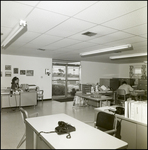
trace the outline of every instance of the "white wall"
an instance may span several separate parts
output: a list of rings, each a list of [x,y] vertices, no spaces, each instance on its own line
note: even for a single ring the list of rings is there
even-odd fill
[[[81,84],[85,84],[90,83],[90,84],[95,83],[95,84],[100,81],[100,78],[113,78],[117,77],[118,79],[119,75],[119,66],[118,64],[102,63],[96,62],[92,62],[82,61],[81,64]]]
[[[11,81],[14,76],[16,76],[18,77],[20,81],[19,84],[34,84],[40,87],[40,89],[43,89],[44,91],[44,99],[51,99],[52,97],[52,74],[49,76],[46,74],[45,76],[45,70],[46,68],[51,70],[52,73],[52,59],[53,58],[49,58],[31,57],[24,56],[8,55],[3,55],[2,53],[1,58],[1,69],[2,73],[1,82],[1,88],[4,87],[10,87],[11,85]],[[20,75],[20,70],[34,70],[34,76],[32,76]],[[10,77],[5,77],[5,65],[11,65],[11,70],[12,76]],[[17,68],[19,69],[19,73],[18,74],[14,74],[13,72],[13,68]]]

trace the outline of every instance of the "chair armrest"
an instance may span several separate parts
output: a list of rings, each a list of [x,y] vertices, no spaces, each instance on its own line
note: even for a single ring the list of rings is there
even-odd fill
[[[94,123],[94,127],[97,128],[96,123],[95,121]]]
[[[29,117],[36,117],[40,114],[37,112],[34,113],[29,115]]]
[[[113,129],[113,130],[104,131],[109,134],[110,133],[115,133],[117,130]]]

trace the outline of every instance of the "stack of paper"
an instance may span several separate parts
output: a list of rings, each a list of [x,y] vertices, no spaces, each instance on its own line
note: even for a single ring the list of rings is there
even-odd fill
[[[135,120],[140,122],[147,123],[147,101],[139,101],[129,100],[131,101],[126,101],[125,104],[125,117]]]

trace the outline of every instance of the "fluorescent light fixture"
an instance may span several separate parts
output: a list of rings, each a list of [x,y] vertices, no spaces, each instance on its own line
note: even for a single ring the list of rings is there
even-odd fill
[[[23,33],[27,31],[27,25],[26,21],[22,20],[21,19],[19,23],[14,29],[13,31],[12,29],[12,31],[2,43],[1,46],[4,50],[5,49],[17,39],[19,38],[17,37],[20,37]]]
[[[147,53],[138,53],[134,54],[130,54],[117,56],[110,56],[110,59],[118,59],[127,58],[136,57],[147,56]]]
[[[131,44],[126,44],[128,45],[125,45],[113,47],[103,49],[91,51],[89,52],[80,53],[80,56],[85,56],[98,54],[103,53],[110,52],[114,52],[124,50],[132,50],[133,48]]]

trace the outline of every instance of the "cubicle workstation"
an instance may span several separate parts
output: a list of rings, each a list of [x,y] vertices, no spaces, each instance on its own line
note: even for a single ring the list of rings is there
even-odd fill
[[[142,120],[137,120],[141,118],[134,118],[127,115],[127,111],[126,114],[119,114],[115,113],[116,118],[120,121],[121,125],[119,130],[120,132],[120,134],[121,140],[126,141],[128,144],[128,149],[147,149],[147,121],[146,117]],[[97,114],[101,111],[112,114],[114,114],[116,107],[120,107],[122,106],[115,105],[113,106],[108,106],[96,108],[94,110],[94,123],[96,120]],[[143,111],[145,115],[146,116],[147,116],[147,112],[145,111]],[[144,109],[147,110],[147,109],[148,108]],[[126,108],[125,112],[127,110]]]
[[[10,88],[2,88],[1,91],[1,108],[17,107],[26,106],[33,106],[37,105],[37,93],[35,88],[32,88],[32,85],[31,88],[22,88],[18,91],[14,92],[11,94],[10,93]]]

